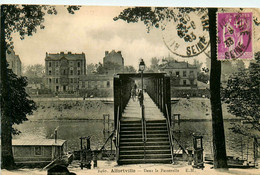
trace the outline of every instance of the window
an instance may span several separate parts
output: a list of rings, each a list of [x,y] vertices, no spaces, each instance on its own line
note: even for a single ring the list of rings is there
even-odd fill
[[[107,81],[107,86],[109,89],[110,85],[110,81]]]
[[[192,71],[191,69],[190,74],[193,74],[193,70]]]
[[[51,67],[51,62],[49,62],[49,67]]]
[[[56,78],[56,83],[58,83],[58,78]]]
[[[169,74],[172,75],[172,71],[169,71]]]
[[[70,75],[73,75],[73,70],[70,70]]]
[[[183,71],[183,77],[186,77],[187,75],[186,71]]]
[[[78,67],[80,67],[80,62],[78,62]]]
[[[78,75],[80,75],[80,70],[78,70]]]
[[[66,70],[63,70],[63,74],[66,75]]]
[[[50,78],[49,81],[50,84],[52,82]]]
[[[59,66],[59,62],[57,60],[56,65],[57,68]]]
[[[38,156],[42,155],[42,147],[40,146],[36,146],[35,149],[35,155]]]
[[[176,76],[179,77],[179,71],[176,71]]]
[[[51,70],[49,70],[49,75],[51,75]]]
[[[71,78],[70,81],[70,83],[73,83],[73,78]]]
[[[183,85],[187,85],[187,84],[186,80],[183,80]]]

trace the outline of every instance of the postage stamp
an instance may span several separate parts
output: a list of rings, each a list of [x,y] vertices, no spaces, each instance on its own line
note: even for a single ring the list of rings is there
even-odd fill
[[[247,12],[239,13],[234,12],[232,13],[218,13],[217,16],[218,23],[217,21],[218,32],[217,36],[218,40],[218,46],[217,50],[218,54],[218,60],[244,59],[252,59],[253,57],[253,39],[252,37],[253,33],[253,29],[252,25],[253,19],[252,14],[251,12]]]

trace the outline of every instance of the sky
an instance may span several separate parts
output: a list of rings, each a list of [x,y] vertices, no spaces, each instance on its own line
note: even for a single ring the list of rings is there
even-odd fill
[[[183,58],[175,55],[170,52],[165,45],[162,38],[163,35],[161,30],[154,28],[148,33],[144,24],[142,23],[128,23],[122,20],[114,21],[113,18],[119,14],[125,7],[84,6],[73,15],[69,14],[64,6],[57,6],[58,15],[46,15],[44,23],[45,27],[43,30],[39,29],[37,31],[33,36],[27,37],[23,40],[20,40],[18,35],[14,33],[14,51],[19,55],[23,65],[44,64],[46,52],[51,53],[67,52],[78,53],[84,52],[86,55],[87,64],[102,62],[104,56],[106,51],[121,51],[126,65],[132,65],[137,68],[140,58],[144,59],[145,63],[149,66],[151,57],[163,58],[161,57],[173,56],[176,60],[193,62],[193,58],[200,60],[201,62],[205,62],[206,56],[204,53],[192,58]],[[258,49],[260,47],[259,39],[256,44]],[[256,37],[260,38],[259,31]],[[260,28],[255,28],[258,32]]]

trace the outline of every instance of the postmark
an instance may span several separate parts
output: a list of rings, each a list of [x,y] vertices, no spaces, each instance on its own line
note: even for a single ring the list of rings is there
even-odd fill
[[[243,59],[252,59],[253,57],[253,37],[252,39],[253,29],[252,25],[253,21],[252,12],[245,12],[241,13],[237,12],[232,12],[234,13],[218,13],[217,16],[217,27],[218,31],[217,35],[218,43],[217,54],[218,52],[218,60],[222,60]]]
[[[209,43],[209,25],[208,12],[205,8],[200,10],[197,10],[186,13],[181,13],[178,11],[176,11],[176,15],[174,21],[170,21],[165,24],[165,28],[163,32],[163,39],[164,43],[169,50],[176,55],[183,57],[193,57],[198,55],[204,51],[208,47]]]

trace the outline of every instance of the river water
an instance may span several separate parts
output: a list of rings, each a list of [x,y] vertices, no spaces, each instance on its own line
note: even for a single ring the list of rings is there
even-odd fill
[[[48,120],[46,121],[27,121],[21,124],[14,127],[23,132],[19,135],[14,137],[14,139],[28,139],[47,138],[49,139],[54,138],[54,131],[57,127],[58,131],[58,138],[61,139],[67,140],[68,150],[71,151],[78,150],[80,147],[80,136],[91,136],[91,149],[100,149],[104,143],[109,134],[110,133],[103,133],[104,126],[102,120],[62,120],[54,121]],[[185,121],[180,123],[180,127],[176,126],[175,125],[175,130],[178,130],[180,128],[180,132],[173,133],[179,139],[181,144],[185,147],[192,147],[192,133],[198,134],[203,136],[203,141],[204,153],[211,154],[212,152],[212,132],[211,121]],[[248,153],[249,160],[253,160],[253,141],[245,137],[244,136],[242,140],[242,136],[234,133],[228,129],[232,126],[228,120],[224,122],[225,131],[227,154],[230,156],[234,156],[242,158],[247,158],[247,151]],[[109,149],[110,142],[106,148]]]

